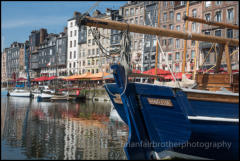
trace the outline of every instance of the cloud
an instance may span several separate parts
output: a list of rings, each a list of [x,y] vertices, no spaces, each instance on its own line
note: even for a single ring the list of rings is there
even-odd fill
[[[66,16],[62,17],[51,17],[47,16],[49,17],[33,18],[29,18],[13,20],[13,19],[5,21],[2,21],[2,28],[5,29],[15,28],[24,27],[40,27],[44,25],[51,26],[56,25],[67,24],[67,20],[70,18]]]

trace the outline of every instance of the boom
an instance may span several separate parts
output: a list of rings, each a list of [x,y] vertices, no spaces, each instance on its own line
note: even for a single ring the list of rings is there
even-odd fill
[[[148,26],[138,25],[134,24],[130,24],[122,22],[115,21],[97,18],[90,17],[88,16],[81,18],[77,15],[77,23],[79,26],[83,25],[96,27],[98,28],[111,29],[124,31],[125,30],[129,30],[129,32],[133,32],[137,33],[154,35],[161,36],[170,37],[188,40],[193,40],[209,42],[213,43],[226,44],[226,43],[231,46],[239,46],[239,40],[235,39],[224,38],[222,37],[212,36],[194,33],[177,31],[167,29],[159,28]]]

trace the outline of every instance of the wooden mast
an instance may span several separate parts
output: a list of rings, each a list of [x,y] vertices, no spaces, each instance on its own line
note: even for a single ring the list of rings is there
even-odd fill
[[[155,75],[157,75],[157,71],[158,61],[158,41],[156,41],[156,49],[155,62]],[[159,7],[158,10],[158,27],[160,27],[160,0],[158,6]],[[158,40],[158,37],[157,38]]]
[[[187,45],[187,41],[185,38],[184,43],[184,51],[183,55],[182,70],[182,74],[186,73],[185,72],[186,60],[186,55]],[[189,1],[187,1],[186,15],[188,16],[189,14]],[[188,30],[188,22],[186,19],[185,24],[185,32],[189,31]]]

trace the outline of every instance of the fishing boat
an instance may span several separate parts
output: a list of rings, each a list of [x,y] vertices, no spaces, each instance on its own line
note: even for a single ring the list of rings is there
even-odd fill
[[[133,24],[129,24],[125,23],[86,16],[77,17],[77,23],[79,26],[84,25],[107,29],[111,29],[146,34],[178,38],[188,40],[196,40],[222,44],[225,48],[225,52],[227,61],[228,74],[224,75],[217,73],[212,75],[206,74],[197,74],[197,89],[167,86],[145,83],[129,82],[128,77],[132,75],[125,64],[115,64],[111,66],[116,83],[109,83],[104,85],[105,88],[115,108],[122,119],[129,126],[129,134],[128,141],[124,148],[126,154],[128,159],[154,159],[159,158],[159,154],[163,152],[171,152],[171,154],[179,154],[199,159],[238,159],[239,151],[239,102],[238,85],[236,85],[239,75],[233,75],[231,71],[230,57],[228,51],[228,45],[239,46],[239,40],[223,38],[212,36],[193,33],[189,33]],[[218,57],[217,63],[221,61],[221,57]],[[217,70],[219,69],[219,64],[217,64]],[[142,76],[138,73],[138,77]]]

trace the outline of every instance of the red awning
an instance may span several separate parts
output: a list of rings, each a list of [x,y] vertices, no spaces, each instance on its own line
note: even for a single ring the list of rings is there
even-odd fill
[[[52,76],[47,78],[49,79],[48,80],[58,79],[57,78],[56,76]]]
[[[20,78],[16,79],[16,81],[26,81],[28,79],[24,78]]]
[[[33,81],[37,81],[37,82],[41,81],[45,81],[48,80],[49,77],[45,76],[44,76],[37,78],[33,79]]]
[[[170,72],[162,69],[157,68],[157,75],[161,75],[172,74]],[[143,72],[143,74],[155,75],[155,68],[153,68],[149,70]]]

